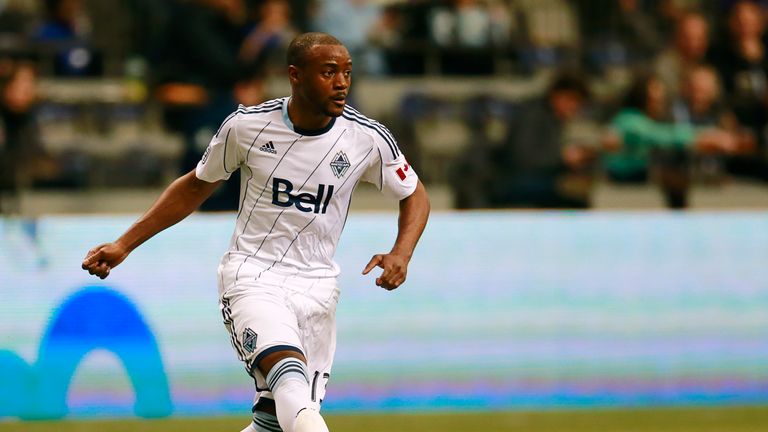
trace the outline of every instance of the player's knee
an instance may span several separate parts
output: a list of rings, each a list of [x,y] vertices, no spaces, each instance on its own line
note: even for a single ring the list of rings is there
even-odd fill
[[[305,369],[306,367],[307,361],[304,355],[297,350],[288,350],[287,349],[270,353],[259,360],[258,364],[256,365],[264,377],[267,377],[272,371],[275,365],[283,361],[283,360],[293,358],[303,363]]]

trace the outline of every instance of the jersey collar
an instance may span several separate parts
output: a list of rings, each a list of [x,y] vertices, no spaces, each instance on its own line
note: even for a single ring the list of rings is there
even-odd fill
[[[288,105],[291,97],[286,97],[283,101],[282,108],[282,112],[283,120],[286,126],[293,131],[298,134],[306,136],[316,136],[321,135],[329,131],[333,126],[337,117],[332,117],[328,124],[324,127],[319,129],[305,129],[297,127],[293,124],[289,117],[288,112]]]

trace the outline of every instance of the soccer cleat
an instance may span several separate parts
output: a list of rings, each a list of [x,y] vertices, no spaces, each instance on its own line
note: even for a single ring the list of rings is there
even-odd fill
[[[329,431],[322,417],[319,412],[309,408],[301,410],[297,415],[294,425],[294,432],[329,432]]]

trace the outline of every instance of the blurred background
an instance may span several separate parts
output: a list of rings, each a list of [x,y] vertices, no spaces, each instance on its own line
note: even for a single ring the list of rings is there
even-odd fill
[[[299,32],[314,30],[332,32],[348,46],[356,63],[351,104],[388,125],[431,191],[437,208],[766,208],[768,89],[764,2],[717,0],[517,0],[502,1],[226,0],[3,0],[0,4],[0,48],[2,212],[36,214],[74,210],[85,212],[106,208],[138,212],[175,176],[193,167],[214,130],[238,102],[249,105],[289,94],[283,58],[287,43]],[[236,206],[236,181],[203,208],[224,211]],[[362,198],[361,207],[376,206],[378,200]]]
[[[428,189],[435,211],[414,258],[407,286],[391,294],[376,290],[371,279],[357,275],[372,254],[389,248],[395,235],[397,203],[383,201],[377,190],[360,184],[337,258],[342,267],[338,352],[325,406],[338,430],[696,430],[758,431],[768,424],[768,123],[768,2],[721,0],[392,0],[0,0],[0,430],[67,430],[64,423],[27,423],[23,420],[106,417],[240,416],[228,425],[210,424],[200,430],[236,430],[247,423],[253,389],[229,346],[216,303],[216,266],[231,234],[239,190],[237,177],[221,187],[196,215],[148,242],[104,282],[79,270],[85,251],[120,234],[174,178],[194,167],[220,122],[240,104],[251,105],[290,94],[283,54],[292,37],[303,31],[328,31],[346,43],[356,63],[350,104],[387,125]],[[388,424],[391,412],[478,412],[495,414],[447,421],[435,429],[413,416]],[[387,412],[378,429],[372,419],[332,415]],[[672,406],[696,406],[699,411],[670,415]],[[545,410],[541,421],[515,413]],[[614,411],[641,407],[668,411]],[[125,430],[149,430],[128,422]],[[580,409],[561,415],[553,410]]]

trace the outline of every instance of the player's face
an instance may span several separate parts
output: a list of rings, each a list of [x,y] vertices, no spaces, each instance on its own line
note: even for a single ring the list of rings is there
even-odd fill
[[[347,93],[351,84],[352,61],[346,47],[339,45],[320,45],[313,47],[307,58],[301,74],[301,85],[305,100],[311,104],[318,111],[327,116],[336,117],[341,115],[346,102]]]

